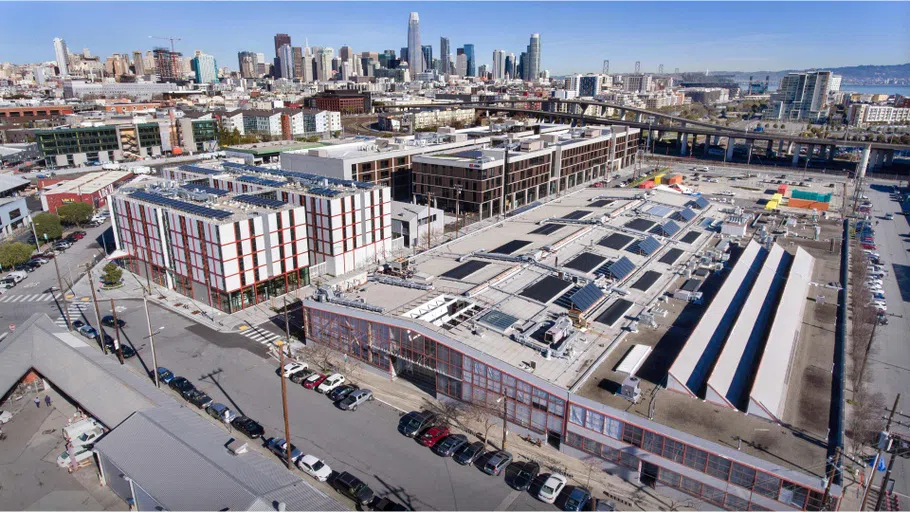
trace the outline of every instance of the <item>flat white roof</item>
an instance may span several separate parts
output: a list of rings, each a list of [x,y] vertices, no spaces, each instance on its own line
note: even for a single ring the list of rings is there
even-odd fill
[[[815,259],[804,249],[798,248],[768,338],[764,353],[758,368],[752,388],[747,412],[774,420],[782,416],[784,407],[784,399],[788,384],[793,356],[803,321],[808,290],[811,281]]]
[[[695,396],[695,391],[688,388],[688,383],[727,311],[730,308],[736,294],[760,252],[761,246],[753,240],[749,242],[739,260],[725,280],[722,286],[686,342],[670,369],[668,383],[669,388]]]
[[[72,193],[91,194],[119,181],[131,175],[129,171],[103,171],[84,175],[77,178],[59,183],[56,187],[47,189],[46,194]]]
[[[616,368],[616,372],[632,375],[637,371],[647,357],[652,352],[652,347],[645,345],[634,345],[627,353]]]
[[[772,287],[773,282],[778,276],[778,271],[781,261],[785,255],[784,249],[779,245],[775,243],[739,315],[708,381],[708,388],[707,399],[712,402],[731,407],[737,407],[730,400],[731,387],[738,368],[743,358],[751,358],[754,354],[747,354],[747,348],[763,305]]]

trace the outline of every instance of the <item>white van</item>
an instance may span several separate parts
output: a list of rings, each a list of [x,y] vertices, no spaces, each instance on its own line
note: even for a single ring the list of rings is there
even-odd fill
[[[92,418],[88,418],[63,428],[64,433],[64,437],[75,445],[79,446],[92,444],[105,433],[103,426]]]
[[[93,450],[87,445],[82,446],[76,446],[74,449],[74,458],[77,464],[89,459],[93,456]],[[58,457],[56,462],[60,468],[68,468],[72,463],[69,451],[63,451]]]
[[[23,271],[14,271],[7,274],[4,278],[4,280],[11,280],[17,284],[23,280],[28,276],[27,272]]]

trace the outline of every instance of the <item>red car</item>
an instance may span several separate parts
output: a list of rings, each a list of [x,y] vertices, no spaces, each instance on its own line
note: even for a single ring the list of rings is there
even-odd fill
[[[450,431],[448,427],[444,426],[434,426],[425,431],[419,438],[419,443],[424,446],[431,448],[444,438],[449,435]]]
[[[314,389],[322,383],[327,377],[327,375],[315,373],[303,381],[302,385],[307,389]]]
[[[75,232],[70,235],[73,239],[80,240],[82,239],[86,236],[84,232]]]

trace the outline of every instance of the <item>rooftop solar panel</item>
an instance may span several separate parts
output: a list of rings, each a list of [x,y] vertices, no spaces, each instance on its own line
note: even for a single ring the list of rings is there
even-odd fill
[[[686,208],[676,213],[676,217],[684,222],[688,222],[694,219],[698,214],[689,208]]]
[[[590,252],[583,252],[565,265],[565,267],[571,268],[583,272],[590,272],[601,265],[607,259],[605,258]]]
[[[644,232],[656,224],[655,222],[645,219],[640,218],[636,218],[626,223],[624,226],[629,229]]]
[[[647,291],[657,280],[662,275],[658,272],[654,271],[646,271],[631,287],[642,291]]]
[[[701,287],[702,281],[695,279],[687,279],[682,286],[681,289],[686,291],[695,292]]]
[[[603,291],[592,282],[586,285],[571,296],[570,300],[575,309],[582,311],[587,311],[601,302],[604,297]]]
[[[515,317],[494,309],[481,316],[478,321],[492,327],[496,330],[503,332],[512,327],[519,319]]]
[[[616,250],[620,250],[634,240],[634,237],[619,233],[614,233],[598,241],[598,245],[606,247]]]
[[[218,219],[224,219],[229,218],[234,214],[226,211],[213,209],[195,204],[177,200],[169,197],[143,191],[137,191],[130,194],[130,197],[140,200],[192,214],[207,217]]]
[[[287,205],[288,203],[276,199],[268,198],[256,195],[243,194],[232,197],[234,200],[253,205],[274,208],[280,208]]]
[[[641,254],[649,256],[655,252],[660,249],[661,245],[657,240],[652,237],[648,237],[643,240],[639,241],[637,245],[637,251]]]
[[[689,231],[682,237],[680,241],[687,244],[691,244],[699,238],[701,233],[697,231]]]
[[[530,244],[530,241],[517,240],[513,240],[498,247],[489,252],[500,254],[504,254],[509,255]]]
[[[442,274],[441,277],[457,280],[463,279],[489,265],[489,262],[475,260],[471,260]]]
[[[707,208],[710,204],[710,202],[706,199],[702,197],[697,197],[693,202],[691,206],[697,209],[702,209]]]
[[[657,226],[650,230],[651,233],[660,234],[664,236],[672,236],[681,230],[680,226],[673,221],[668,221],[662,225]]]
[[[662,205],[656,205],[651,207],[648,211],[649,214],[660,217],[666,217],[671,214],[674,210],[668,206]]]
[[[576,210],[562,217],[564,219],[575,220],[579,220],[585,218],[593,212],[586,210]]]
[[[682,249],[674,248],[669,250],[660,258],[659,262],[671,265],[683,254]]]
[[[328,197],[334,197],[339,195],[343,192],[341,190],[333,189],[325,187],[312,187],[308,190],[311,193]]]
[[[548,235],[553,233],[567,226],[560,224],[546,224],[530,232],[530,234],[544,235]]]
[[[635,270],[635,265],[627,257],[623,257],[612,264],[608,268],[610,275],[617,280],[621,280],[629,276]]]
[[[618,299],[613,303],[600,315],[596,319],[596,321],[611,327],[616,324],[631,307],[633,303],[624,299]]]
[[[602,199],[590,203],[589,206],[598,208],[607,206],[613,203],[614,201],[615,200],[607,199]]]
[[[278,169],[273,169],[230,162],[223,162],[221,166],[228,169],[269,174],[291,178],[309,185],[317,185],[322,183],[366,189],[374,188],[375,184],[329,177],[315,174],[293,171],[289,171]]]
[[[185,184],[181,186],[181,188],[188,191],[196,191],[218,196],[222,196],[228,194],[229,192],[205,185],[197,184]]]
[[[547,303],[567,289],[572,286],[571,282],[552,276],[547,276],[532,285],[525,288],[520,295],[537,301],[543,303]]]
[[[236,180],[240,181],[257,184],[265,186],[270,186],[274,187],[283,186],[287,183],[283,181],[271,180],[262,178],[254,176],[249,176],[245,175],[243,176],[239,176]]]

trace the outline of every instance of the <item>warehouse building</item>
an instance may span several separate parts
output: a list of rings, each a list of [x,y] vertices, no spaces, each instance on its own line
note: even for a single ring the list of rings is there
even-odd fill
[[[122,171],[103,171],[85,174],[74,179],[63,181],[44,189],[41,194],[41,203],[43,211],[55,213],[60,206],[75,202],[88,204],[97,209],[107,206],[107,198],[112,194],[118,186],[133,177],[132,172]]]

